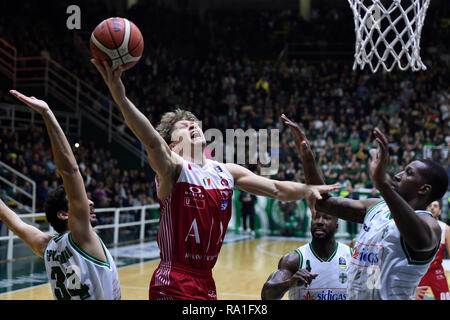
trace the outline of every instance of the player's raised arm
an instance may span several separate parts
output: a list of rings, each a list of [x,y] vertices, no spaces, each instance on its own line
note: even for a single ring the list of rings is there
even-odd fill
[[[379,199],[372,199],[356,200],[337,197],[333,197],[329,194],[324,194],[322,198],[316,202],[316,208],[322,211],[342,219],[359,223],[363,222],[366,212],[375,204],[381,200]],[[315,161],[315,156],[305,135],[299,126],[288,118],[283,114],[281,118],[284,124],[290,127],[299,156],[302,163],[306,182],[308,184],[324,184],[324,180],[321,172]]]
[[[92,228],[90,220],[90,204],[85,189],[84,181],[75,158],[63,131],[56,119],[53,113],[45,101],[23,95],[15,90],[9,92],[37,112],[43,117],[50,139],[54,156],[55,165],[62,178],[69,203],[69,214],[68,221],[69,229],[72,231],[73,239],[87,251],[95,256],[105,257],[97,236]],[[95,239],[95,241],[90,240]]]
[[[432,216],[424,215],[418,215],[412,207],[396,190],[399,184],[402,179],[402,175],[406,175],[411,179],[418,175],[418,171],[423,170],[422,168],[409,164],[405,170],[396,175],[394,180],[390,183],[387,179],[386,172],[389,160],[388,141],[384,134],[377,128],[374,131],[376,140],[380,147],[379,156],[376,149],[371,149],[370,176],[389,208],[396,225],[408,247],[418,254],[421,260],[425,256],[429,256],[439,244],[440,240],[441,230],[437,222]],[[425,183],[419,192],[423,194],[430,192],[432,187]]]
[[[3,223],[16,235],[28,245],[37,256],[43,257],[44,252],[46,247],[52,236],[44,233],[35,227],[30,225],[26,223],[1,200],[0,201],[0,218]]]
[[[102,65],[97,59],[90,59],[100,73],[109,89],[115,102],[119,106],[127,124],[135,135],[141,142],[145,146],[150,164],[153,170],[157,173],[160,178],[164,178],[181,165],[181,160],[176,154],[171,151],[168,145],[156,130],[145,115],[130,101],[126,95],[126,91],[122,81],[121,76],[124,70],[122,65],[113,71],[105,60]]]
[[[294,286],[309,285],[313,279],[317,277],[317,274],[312,274],[303,269],[298,270],[299,260],[299,255],[295,252],[291,252],[291,253],[284,255],[280,260],[278,264],[278,269],[271,274],[263,286],[261,293],[262,300],[280,300],[290,288]]]
[[[339,184],[329,185],[308,185],[301,183],[286,181],[280,181],[266,178],[255,174],[251,171],[242,166],[228,162],[226,165],[227,170],[231,173],[234,179],[236,187],[251,194],[260,195],[284,201],[288,201],[297,200],[303,198],[307,199],[313,211],[314,209],[314,203],[322,198],[321,194],[336,190],[340,188]]]

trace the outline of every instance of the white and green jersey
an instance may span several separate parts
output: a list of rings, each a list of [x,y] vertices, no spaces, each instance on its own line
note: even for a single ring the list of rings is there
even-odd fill
[[[45,265],[52,292],[55,299],[62,300],[116,300],[121,299],[121,291],[119,279],[115,263],[112,257],[100,239],[107,261],[103,261],[90,255],[86,252],[72,240],[71,232],[51,238],[45,250],[44,255]]]
[[[347,278],[348,280],[347,272],[351,255],[351,249],[346,245],[336,241],[334,250],[328,259],[324,260],[315,253],[311,243],[299,247],[296,251],[299,256],[299,265],[298,269],[305,269],[310,273],[318,275],[307,288],[300,286],[291,287],[289,291],[289,299],[294,300],[346,300]]]
[[[426,261],[417,261],[411,258],[404,241],[391,215],[390,209],[384,200],[378,203],[369,210],[365,216],[363,225],[354,246],[348,274],[349,278],[348,285],[348,299],[356,300],[372,300],[377,299],[398,300],[415,299],[415,290],[435,256]],[[417,215],[426,214],[432,215],[429,211],[416,210]]]

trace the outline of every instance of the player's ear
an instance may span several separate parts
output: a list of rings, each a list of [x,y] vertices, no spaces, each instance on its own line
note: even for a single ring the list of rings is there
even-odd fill
[[[69,216],[68,217],[68,212],[61,210],[57,212],[57,217],[62,220],[67,220]]]
[[[418,193],[420,195],[426,196],[429,195],[431,193],[432,189],[431,185],[427,184],[424,184],[419,188]]]

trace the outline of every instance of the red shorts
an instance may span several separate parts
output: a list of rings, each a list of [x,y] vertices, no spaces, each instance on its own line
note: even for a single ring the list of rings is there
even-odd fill
[[[444,270],[441,266],[441,268],[433,269],[428,270],[428,271],[420,281],[419,286],[427,286],[431,287],[435,300],[450,300],[450,296],[448,284],[445,274]]]
[[[160,264],[153,274],[150,284],[149,295],[149,300],[217,300],[217,297],[215,283],[210,270],[206,271],[199,271],[186,266],[172,264],[170,267],[163,263]]]

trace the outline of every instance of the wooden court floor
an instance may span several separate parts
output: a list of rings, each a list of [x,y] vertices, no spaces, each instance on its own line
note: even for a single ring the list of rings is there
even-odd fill
[[[263,238],[229,243],[223,245],[219,258],[213,272],[216,283],[218,300],[259,300],[262,286],[270,274],[276,269],[281,256],[301,246],[305,242],[284,239],[282,240]],[[154,270],[158,267],[159,259],[120,268],[118,270],[122,291],[122,300],[147,300],[149,283]],[[6,293],[0,295],[0,300],[52,300],[53,298],[48,284]],[[450,272],[446,271],[446,275],[450,280]]]

